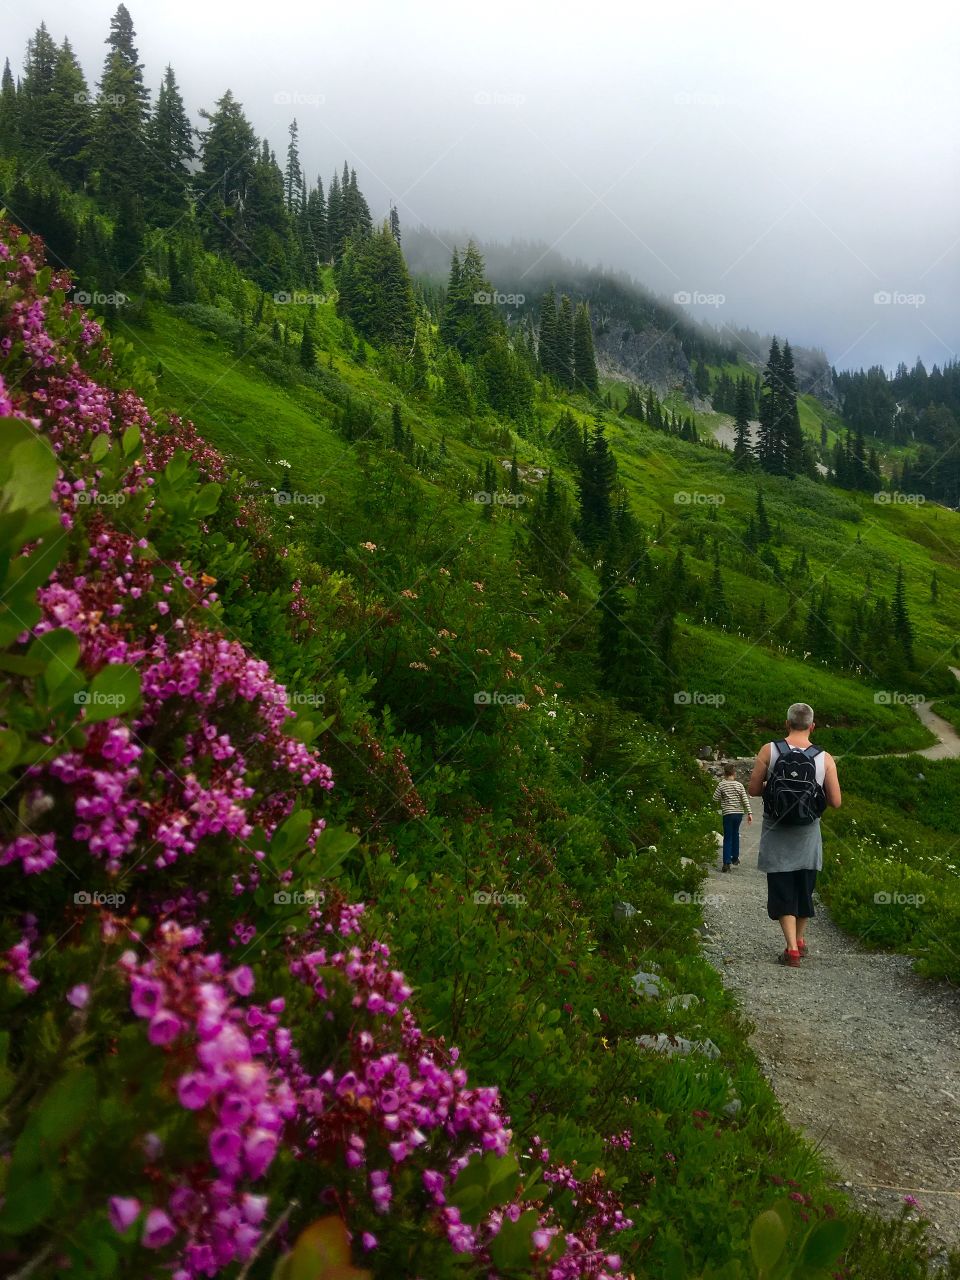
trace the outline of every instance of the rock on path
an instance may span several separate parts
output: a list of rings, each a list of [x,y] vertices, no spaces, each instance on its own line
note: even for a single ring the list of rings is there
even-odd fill
[[[960,1246],[960,996],[951,986],[919,978],[905,956],[868,952],[838,928],[820,904],[808,930],[809,955],[795,971],[775,962],[783,943],[779,927],[766,916],[766,878],[756,867],[762,804],[754,798],[754,824],[742,826],[741,866],[724,875],[715,867],[705,885],[705,920],[712,942],[707,953],[755,1026],[750,1041],[789,1121],[823,1149],[857,1203],[896,1216],[907,1193],[915,1195],[932,1223],[931,1237],[944,1246]],[[825,859],[830,857],[829,814],[824,825]]]

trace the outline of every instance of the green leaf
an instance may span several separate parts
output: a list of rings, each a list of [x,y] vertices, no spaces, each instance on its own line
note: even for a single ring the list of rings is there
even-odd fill
[[[301,809],[290,815],[274,834],[270,844],[271,857],[282,858],[303,847],[309,834],[312,822],[312,815],[309,810]]]
[[[93,463],[98,463],[104,459],[110,450],[111,446],[111,440],[109,434],[100,432],[96,434],[90,448],[90,458]]]
[[[197,514],[202,516],[212,514],[219,504],[222,488],[217,482],[209,482],[201,487],[196,497],[195,510]]]
[[[16,764],[19,757],[21,742],[19,735],[12,729],[0,729],[0,773],[6,772]]]
[[[0,1231],[15,1235],[29,1231],[45,1220],[54,1209],[56,1198],[56,1189],[53,1176],[48,1170],[39,1169],[25,1177],[11,1178],[3,1209],[0,1213]]]
[[[120,663],[104,667],[94,678],[88,690],[76,696],[76,701],[85,709],[85,722],[95,722],[122,715],[133,709],[139,698],[140,690],[140,675],[134,666]]]
[[[96,1078],[92,1068],[79,1068],[64,1076],[48,1091],[35,1115],[40,1136],[45,1141],[62,1149],[76,1135],[84,1124],[95,1122]]]
[[[42,658],[45,664],[43,676],[45,688],[51,692],[58,688],[69,675],[73,674],[80,657],[79,641],[75,633],[66,628],[60,628],[43,634],[35,639],[28,651],[28,656]]]
[[[186,452],[178,449],[166,467],[164,472],[165,478],[174,484],[181,479],[186,472],[188,461],[188,456]]]
[[[141,438],[141,434],[139,426],[135,424],[131,424],[124,432],[121,439],[121,446],[124,454],[129,456],[138,448]]]
[[[786,1245],[787,1231],[779,1215],[774,1210],[767,1210],[759,1215],[754,1221],[750,1235],[751,1250],[755,1264],[761,1273],[769,1273],[781,1256]]]
[[[317,860],[312,869],[321,875],[332,876],[347,855],[359,842],[359,836],[347,830],[345,825],[328,827],[323,830],[317,840],[315,847]]]
[[[531,1237],[538,1224],[538,1215],[535,1209],[529,1209],[520,1215],[516,1222],[505,1222],[500,1231],[490,1244],[490,1255],[495,1266],[502,1269],[519,1268],[528,1264],[532,1243]]]
[[[849,1232],[848,1224],[838,1219],[831,1219],[819,1223],[813,1230],[807,1239],[801,1255],[803,1264],[812,1268],[827,1268],[838,1259],[846,1243]]]

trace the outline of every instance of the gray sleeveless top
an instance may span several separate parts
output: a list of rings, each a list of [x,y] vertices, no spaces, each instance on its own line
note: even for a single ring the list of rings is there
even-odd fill
[[[822,841],[820,820],[804,826],[783,827],[769,821],[765,814],[760,831],[758,868],[765,872],[783,872],[803,869],[822,870]],[[820,752],[815,759],[816,777],[822,787],[825,773],[825,752]],[[776,744],[771,741],[767,775],[768,779],[779,754]]]

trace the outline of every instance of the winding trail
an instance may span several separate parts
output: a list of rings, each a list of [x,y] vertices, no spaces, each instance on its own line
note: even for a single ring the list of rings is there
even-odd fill
[[[808,930],[809,955],[795,971],[776,963],[784,942],[778,926],[766,913],[766,876],[756,868],[762,801],[751,799],[754,822],[741,828],[741,866],[724,875],[715,866],[704,885],[705,953],[754,1025],[749,1041],[789,1120],[820,1148],[838,1173],[837,1183],[860,1205],[896,1217],[907,1194],[916,1196],[931,1223],[930,1238],[943,1249],[960,1247],[960,992],[948,984],[919,978],[907,956],[869,951],[835,925],[817,897],[817,913]],[[960,734],[924,702],[914,707],[919,717],[940,739],[936,745],[915,753],[928,759],[960,758]],[[824,826],[824,857],[830,858],[829,812]],[[751,759],[738,761],[738,776],[745,782]],[[719,766],[703,764],[713,774]]]

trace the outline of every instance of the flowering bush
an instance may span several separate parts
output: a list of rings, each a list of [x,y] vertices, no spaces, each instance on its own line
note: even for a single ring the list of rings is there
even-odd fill
[[[225,1274],[284,1275],[309,1254],[316,1277],[354,1260],[383,1274],[508,1274],[606,1277],[621,1274],[620,1259],[606,1241],[630,1223],[604,1180],[550,1167],[544,1151],[523,1177],[497,1089],[471,1087],[454,1048],[422,1031],[409,1005],[411,987],[331,879],[357,838],[323,816],[333,776],[314,742],[323,729],[295,715],[283,684],[224,626],[218,581],[203,569],[204,546],[250,521],[222,460],[179,419],[157,420],[133,391],[112,384],[122,374],[99,326],[63,298],[69,279],[41,266],[41,247],[6,224],[0,230],[0,666],[3,688],[0,769],[4,798],[0,855],[6,907],[0,940],[6,1032],[0,1040],[0,1091],[4,1101],[5,1196],[0,1215],[0,1260],[5,1271],[44,1276],[171,1275],[180,1280]],[[289,603],[291,627],[303,626],[308,614],[297,591]],[[320,1247],[331,1219],[347,1231],[335,1248]],[[409,773],[395,751],[389,768],[411,793]]]

